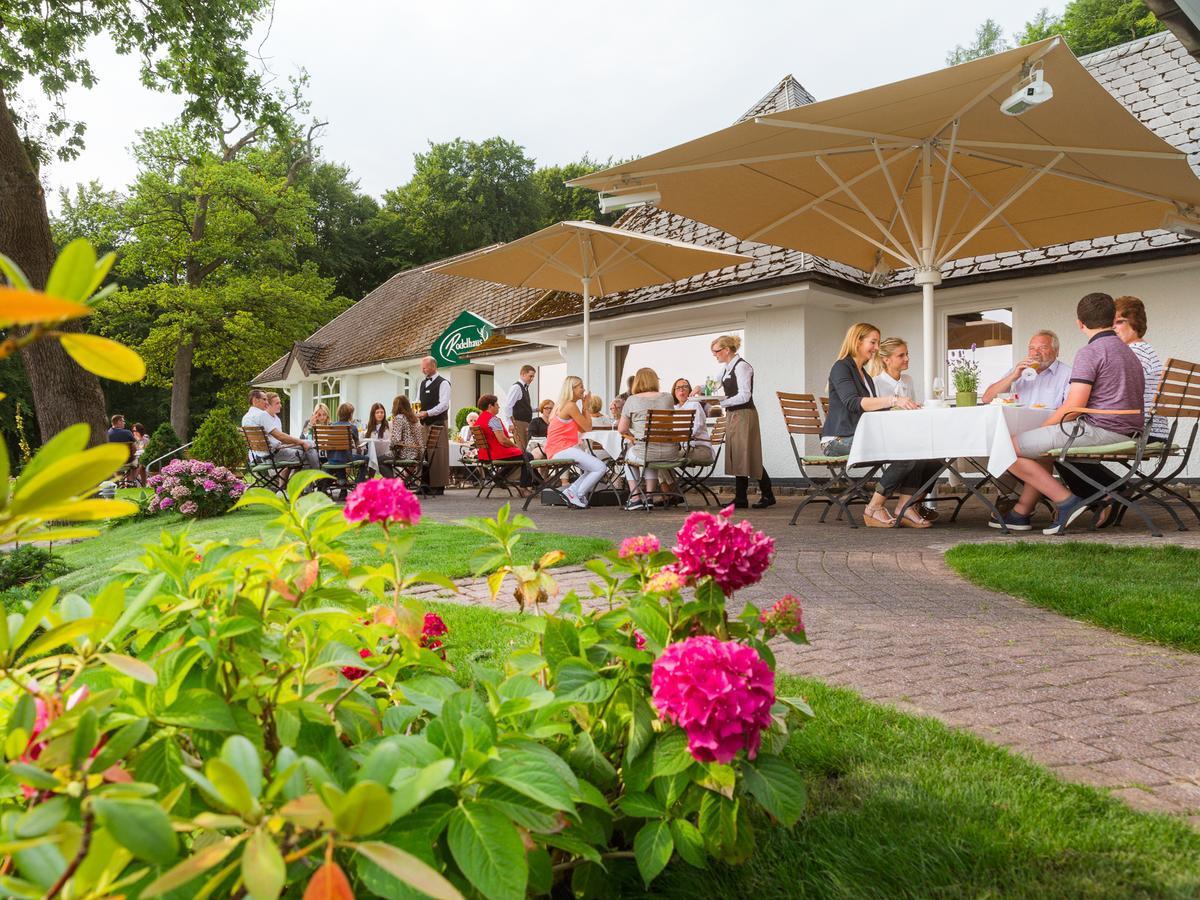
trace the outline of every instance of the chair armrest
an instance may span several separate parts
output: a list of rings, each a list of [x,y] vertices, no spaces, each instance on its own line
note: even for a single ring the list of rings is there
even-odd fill
[[[1069,417],[1073,417],[1084,414],[1123,415],[1128,415],[1145,416],[1144,411],[1140,409],[1134,410],[1121,410],[1099,409],[1085,407],[1076,407],[1065,410],[1063,414],[1064,421]]]

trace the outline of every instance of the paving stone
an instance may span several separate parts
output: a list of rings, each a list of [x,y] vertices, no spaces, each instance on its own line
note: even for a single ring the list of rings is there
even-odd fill
[[[801,598],[812,645],[799,647],[781,641],[774,647],[780,670],[851,688],[865,697],[967,729],[992,742],[1015,749],[1067,779],[1115,789],[1113,794],[1136,808],[1200,817],[1200,789],[1195,782],[1200,766],[1200,656],[1139,642],[967,583],[945,564],[943,551],[962,542],[1008,543],[1041,537],[1003,536],[986,527],[986,518],[968,503],[955,526],[925,530],[856,530],[804,516],[796,527],[787,524],[795,504],[785,501],[769,511],[751,511],[745,516],[776,539],[776,562],[764,581],[729,603],[734,612],[747,600],[762,606],[788,591]],[[533,506],[529,513],[543,530],[619,539],[631,533],[656,532],[667,546],[685,514],[661,512],[635,517],[613,508],[580,513]],[[424,506],[427,518],[443,521],[494,513],[500,504],[451,493]],[[1145,545],[1146,533],[1130,526],[1100,533],[1080,533],[1074,539],[1119,545]],[[469,578],[452,602],[488,605],[486,583]],[[1200,529],[1182,533],[1170,531],[1162,542],[1200,548]],[[560,572],[562,588],[584,586],[590,574],[578,569]],[[497,608],[516,609],[508,586],[497,600]]]

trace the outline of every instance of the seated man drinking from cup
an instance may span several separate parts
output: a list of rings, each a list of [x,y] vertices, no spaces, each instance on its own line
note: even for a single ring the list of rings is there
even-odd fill
[[[1114,331],[1115,305],[1113,297],[1099,292],[1085,295],[1077,305],[1077,325],[1089,340],[1076,356],[1066,400],[1041,427],[1018,435],[1012,440],[1019,458],[1008,470],[1026,483],[1015,506],[1003,516],[1003,524],[1012,530],[1031,531],[1030,516],[1041,495],[1056,503],[1057,511],[1054,523],[1042,532],[1049,535],[1058,534],[1086,510],[1083,499],[1052,477],[1052,459],[1044,456],[1050,450],[1064,447],[1079,423],[1068,425],[1067,420],[1076,418],[1075,409],[1089,408],[1095,411],[1079,415],[1083,430],[1072,446],[1098,446],[1126,441],[1140,433],[1144,425],[1143,407],[1144,373],[1137,357]],[[989,525],[1002,528],[1001,520],[992,520]]]
[[[1071,378],[1072,366],[1058,359],[1060,347],[1057,335],[1052,331],[1043,329],[1035,333],[1029,340],[1026,358],[1017,363],[1013,369],[987,388],[983,395],[982,401],[985,405],[1005,393],[1018,393],[1022,402],[1029,406],[1043,405],[1048,409],[1058,409],[1065,400]],[[1036,377],[1030,380],[1021,377],[1026,368],[1036,371]]]

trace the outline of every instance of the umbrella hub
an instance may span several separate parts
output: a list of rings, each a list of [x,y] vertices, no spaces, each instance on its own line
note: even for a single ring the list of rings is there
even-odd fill
[[[937,267],[924,266],[916,268],[913,283],[916,285],[940,285],[942,278],[940,271]]]

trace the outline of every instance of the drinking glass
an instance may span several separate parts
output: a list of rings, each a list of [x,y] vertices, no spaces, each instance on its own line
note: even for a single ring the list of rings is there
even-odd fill
[[[934,399],[939,400],[941,399],[944,393],[944,384],[942,378],[939,376],[933,379],[932,386],[932,395]]]
[[[894,395],[897,400],[906,399],[910,397],[910,391],[907,384],[902,381],[898,381],[895,386]]]

